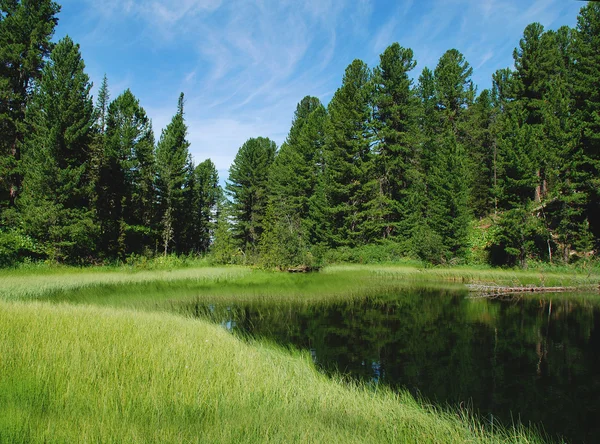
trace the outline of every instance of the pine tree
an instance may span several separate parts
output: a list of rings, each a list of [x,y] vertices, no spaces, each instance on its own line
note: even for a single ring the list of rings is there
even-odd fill
[[[471,148],[470,153],[470,169],[472,173],[472,188],[470,196],[470,206],[474,215],[481,218],[486,216],[494,210],[495,185],[497,181],[497,143],[495,135],[495,127],[498,111],[494,105],[492,94],[489,90],[484,90],[478,97],[471,109],[469,117],[469,125],[471,129],[468,136]]]
[[[22,180],[22,170],[18,167],[21,156],[22,143],[27,132],[25,121],[25,111],[30,100],[33,83],[40,78],[45,61],[54,46],[51,40],[58,20],[56,16],[60,10],[60,6],[52,0],[13,0],[0,2],[0,217],[2,213],[2,208],[15,203]]]
[[[104,150],[101,157],[100,175],[97,187],[98,194],[97,209],[98,217],[102,232],[102,249],[111,257],[117,256],[122,258],[131,253],[142,253],[145,249],[154,247],[153,218],[155,162],[154,157],[154,135],[151,122],[135,95],[128,89],[109,105],[106,114],[106,130],[104,138]]]
[[[367,205],[374,196],[376,185],[374,179],[371,147],[372,137],[372,93],[371,72],[365,63],[356,59],[346,69],[342,85],[335,93],[328,107],[329,118],[326,133],[325,169],[327,195],[330,206],[331,232],[330,244],[334,246],[347,245],[353,246],[368,243],[371,239],[365,229],[364,223],[367,216]]]
[[[311,205],[317,204],[310,199],[315,193],[318,181],[322,179],[324,134],[327,115],[325,109],[317,98],[307,96],[298,104],[288,138],[277,153],[269,174],[269,187],[270,217],[266,218],[266,229],[271,235],[276,228],[285,226],[290,235],[306,248],[313,242],[323,242],[323,233],[317,234],[319,221],[311,219]],[[273,259],[282,255],[270,252],[266,245],[261,248],[261,255],[266,255]],[[297,256],[295,261],[300,262],[305,252],[296,247]],[[293,262],[291,252],[285,263]],[[278,250],[281,246],[274,242],[273,247]]]
[[[188,151],[189,143],[187,139],[187,128],[184,118],[184,96],[181,92],[178,102],[177,112],[169,124],[163,131],[156,150],[158,196],[160,205],[159,216],[162,227],[162,245],[165,256],[171,250],[179,251],[184,249],[181,240],[181,234],[184,228],[186,209],[184,205],[184,186],[190,170],[190,156]]]
[[[73,262],[91,255],[94,249],[95,235],[94,213],[91,203],[93,191],[90,176],[90,147],[95,119],[93,103],[90,94],[91,84],[85,71],[79,48],[69,37],[65,37],[55,47],[46,66],[27,112],[27,122],[30,129],[23,154],[26,174],[24,180],[22,197],[19,202],[21,209],[23,229],[43,245],[45,255],[53,259]]]
[[[108,114],[108,108],[110,104],[110,95],[108,87],[108,80],[106,74],[105,74],[101,85],[98,92],[98,96],[96,105],[98,124],[100,134],[105,134]]]
[[[441,57],[435,70],[433,79],[435,103],[435,112],[429,112],[429,117],[435,120],[427,126],[431,129],[430,141],[425,146],[430,151],[424,154],[426,160],[427,212],[428,224],[432,231],[441,238],[446,251],[445,255],[454,256],[463,256],[466,251],[466,243],[471,216],[468,204],[470,183],[470,178],[465,141],[467,108],[473,104],[475,91],[471,79],[472,69],[459,51],[453,49],[448,51]]]
[[[227,194],[232,198],[233,235],[237,245],[247,257],[252,256],[256,253],[259,242],[264,229],[264,222],[268,201],[268,183],[269,171],[274,161],[277,147],[275,143],[267,138],[252,138],[245,142],[239,150],[230,169],[229,179],[226,184]]]
[[[531,158],[537,165],[536,175],[538,176],[538,183],[534,192],[534,198],[536,202],[542,201],[548,193],[548,183],[556,176],[557,152],[558,148],[548,136],[547,122],[553,113],[551,99],[555,102],[561,97],[552,97],[552,89],[560,80],[562,60],[554,33],[545,33],[543,26],[538,23],[533,23],[526,27],[522,38],[513,55],[516,69],[514,79],[514,88],[516,103],[522,111],[523,125],[530,126],[531,136],[531,144],[528,148]]]
[[[216,263],[223,264],[233,263],[238,256],[239,249],[236,245],[233,232],[232,215],[233,210],[231,203],[223,197],[217,205],[216,223],[213,242],[210,251],[210,255]]]
[[[196,186],[197,203],[193,206],[194,210],[191,221],[195,227],[194,234],[194,239],[191,240],[191,244],[195,246],[196,251],[203,253],[207,253],[214,237],[217,221],[217,215],[219,203],[222,199],[222,190],[219,184],[219,180],[218,173],[214,164],[209,158],[196,167],[194,171],[194,175]]]
[[[375,159],[378,188],[377,198],[370,203],[372,209],[381,211],[380,216],[371,218],[380,226],[374,228],[379,237],[384,239],[395,235],[404,238],[412,231],[411,215],[415,209],[411,200],[416,184],[420,179],[418,170],[420,162],[419,141],[417,131],[419,105],[409,74],[416,66],[412,50],[403,48],[396,42],[386,49],[380,57],[380,65],[374,69],[375,96],[375,113],[374,124],[379,142],[375,149],[377,155]]]
[[[578,224],[583,227],[589,224],[589,230],[594,238],[596,248],[600,247],[600,90],[597,83],[600,78],[600,4],[590,2],[580,10],[573,48],[573,57],[576,62],[573,67],[575,139],[573,149],[568,155],[572,159],[571,180],[574,193],[581,193],[585,195],[585,208],[580,208],[583,217],[579,219]],[[585,237],[585,233],[579,231],[578,237]]]

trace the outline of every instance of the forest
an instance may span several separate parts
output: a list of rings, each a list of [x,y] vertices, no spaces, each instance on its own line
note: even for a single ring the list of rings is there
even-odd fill
[[[392,260],[409,257],[434,264],[477,263],[525,267],[531,262],[572,263],[596,255],[600,240],[600,4],[591,1],[580,9],[576,28],[545,29],[537,22],[527,26],[513,53],[514,66],[494,72],[491,89],[478,91],[472,80],[473,69],[458,49],[448,49],[434,67],[416,72],[417,60],[412,50],[393,42],[380,56],[379,66],[371,67],[357,59],[346,68],[340,86],[326,106],[317,97],[305,96],[297,105],[286,141],[279,147],[267,137],[251,138],[239,148],[223,190],[214,163],[208,159],[196,165],[190,156],[183,92],[173,105],[174,117],[157,139],[149,116],[131,91],[111,93],[106,76],[94,99],[79,45],[68,37],[52,42],[61,6],[50,0],[0,0],[0,266],[11,266],[26,261],[46,261],[73,264],[97,264],[163,255],[208,256],[215,263],[244,263],[267,267],[316,266],[327,260]]]

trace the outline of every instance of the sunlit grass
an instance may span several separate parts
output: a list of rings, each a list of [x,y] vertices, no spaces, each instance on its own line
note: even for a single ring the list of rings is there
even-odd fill
[[[474,283],[508,286],[532,285],[595,288],[600,281],[600,274],[594,270],[587,273],[575,272],[505,270],[485,268],[422,268],[404,265],[339,265],[325,268],[320,273],[296,274],[264,271],[241,267],[207,267],[166,270],[148,270],[124,269],[96,270],[62,268],[53,273],[12,273],[5,271],[0,274],[0,298],[9,300],[24,299],[39,299],[113,305],[137,306],[141,303],[151,304],[174,298],[203,300],[209,302],[249,302],[264,301],[305,302],[309,303],[362,298],[373,293],[393,292],[407,286],[431,288],[453,286],[458,289],[464,288],[463,284]]]
[[[499,285],[595,285],[600,279],[596,272],[517,271],[470,268],[424,268],[411,265],[344,265],[327,267],[319,273],[297,274],[271,272],[239,267],[190,267],[179,269],[98,268],[88,269],[61,267],[56,269],[0,271],[0,442],[392,442],[468,442],[483,441],[526,442],[533,439],[530,432],[497,430],[492,436],[480,421],[463,412],[436,410],[415,401],[409,394],[365,387],[320,375],[307,354],[235,337],[217,325],[167,313],[194,302],[209,304],[259,303],[276,311],[299,302],[307,304],[359,301],[371,296],[395,298],[406,288],[442,288],[467,294],[463,283],[491,283]],[[487,312],[474,309],[472,317],[485,319]]]
[[[462,413],[445,412],[420,405],[408,394],[372,389],[330,379],[316,371],[307,354],[279,349],[261,342],[243,342],[216,325],[163,313],[147,313],[128,310],[34,302],[0,302],[0,442],[367,442],[527,442],[533,439],[527,432],[498,430],[491,436],[479,422]]]

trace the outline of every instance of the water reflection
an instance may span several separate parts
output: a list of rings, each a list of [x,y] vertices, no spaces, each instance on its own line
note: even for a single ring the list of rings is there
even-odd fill
[[[219,306],[199,303],[172,303],[173,310],[214,320],[233,332],[264,338],[310,351],[315,362],[326,372],[341,372],[365,381],[404,388],[433,402],[454,405],[470,405],[483,416],[509,424],[520,419],[523,423],[540,425],[553,437],[561,435],[573,442],[596,442],[600,435],[600,308],[587,300],[568,300],[563,296],[503,301],[466,299],[466,293],[435,290],[413,290],[392,298],[388,295],[348,304],[318,305],[270,305]]]

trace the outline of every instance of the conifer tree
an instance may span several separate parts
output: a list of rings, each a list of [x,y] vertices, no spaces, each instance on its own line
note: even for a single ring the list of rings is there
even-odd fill
[[[461,256],[465,254],[470,218],[470,210],[468,206],[470,179],[465,141],[466,111],[473,102],[475,92],[471,79],[472,69],[459,51],[453,49],[446,52],[441,58],[434,72],[435,104],[436,112],[429,115],[435,120],[430,142],[427,147],[431,151],[425,154],[428,168],[426,177],[427,191],[427,209],[428,225],[441,238],[446,250],[446,255]]]
[[[211,246],[210,252],[211,256],[216,263],[227,264],[234,262],[238,255],[239,247],[236,246],[236,241],[233,234],[232,213],[232,204],[223,197],[218,204],[214,237],[214,241]]]
[[[585,198],[574,197],[580,202],[577,209],[584,217],[576,217],[577,224],[584,229],[579,231],[578,237],[585,238],[585,226],[589,225],[589,229],[595,240],[596,248],[600,247],[599,243],[600,237],[600,90],[597,83],[600,78],[600,4],[591,2],[582,8],[578,17],[577,29],[574,36],[573,57],[576,62],[573,66],[573,72],[575,139],[573,149],[568,156],[572,160],[571,181],[574,194],[583,194]],[[580,206],[585,201],[584,209]]]
[[[58,20],[56,16],[61,8],[56,2],[48,0],[13,0],[0,2],[0,218],[2,214],[2,208],[15,203],[22,180],[22,169],[18,168],[23,140],[27,132],[25,121],[25,111],[30,100],[33,83],[40,78],[45,61],[54,46],[51,40]]]
[[[471,147],[470,154],[470,169],[472,173],[472,185],[469,203],[474,215],[478,217],[485,217],[494,210],[494,203],[495,187],[497,180],[497,143],[495,133],[498,110],[495,107],[492,94],[489,90],[484,90],[478,97],[471,109],[469,117],[470,130],[468,136],[468,140]]]
[[[191,159],[188,151],[189,143],[187,139],[187,128],[184,118],[184,96],[181,92],[178,102],[177,112],[169,124],[163,131],[156,150],[157,178],[158,197],[160,206],[159,211],[159,218],[161,222],[161,235],[163,250],[165,255],[171,250],[181,248],[181,234],[184,229],[186,209],[184,203],[184,186],[190,170]]]
[[[142,253],[145,248],[154,247],[153,219],[155,163],[154,158],[154,135],[150,119],[131,91],[128,89],[109,105],[106,114],[106,128],[104,148],[101,158],[100,176],[97,187],[98,193],[97,211],[102,233],[102,249],[110,256],[117,256],[122,258],[131,253]]]
[[[331,230],[332,230],[330,242],[332,246],[364,244],[371,240],[364,224],[367,214],[367,204],[373,198],[376,187],[374,180],[371,146],[372,138],[372,94],[371,71],[363,61],[355,60],[346,69],[342,85],[335,93],[328,107],[329,118],[326,134],[325,170],[327,195],[330,207]]]
[[[320,228],[321,221],[312,219],[311,214],[316,217],[315,210],[311,206],[317,204],[311,197],[315,194],[318,181],[322,179],[324,134],[327,115],[325,109],[317,98],[307,96],[298,104],[288,138],[279,150],[270,171],[269,182],[270,217],[266,218],[266,224],[272,226],[264,228],[272,235],[278,227],[285,227],[295,242],[301,244],[307,249],[312,242],[318,243],[324,241]],[[282,256],[269,251],[265,243],[260,253],[271,257]],[[303,258],[303,254],[289,253],[287,263],[295,256],[298,263]],[[274,242],[272,244],[275,249],[283,247]],[[300,253],[299,249],[295,248],[296,253]]]
[[[98,123],[99,133],[101,134],[105,134],[108,114],[108,108],[110,104],[110,95],[108,85],[108,80],[106,74],[105,74],[101,85],[98,92],[98,96],[96,106]]]
[[[189,222],[192,227],[192,235],[188,237],[187,243],[191,250],[201,253],[207,253],[209,249],[214,236],[217,222],[217,216],[219,204],[223,198],[219,180],[218,173],[214,164],[209,158],[196,167],[193,172],[193,176],[195,185],[194,190],[194,200],[191,206],[193,210]]]
[[[275,143],[267,138],[252,138],[245,142],[239,150],[230,169],[229,179],[226,184],[226,190],[232,201],[233,235],[238,247],[248,257],[257,253],[257,248],[264,229],[264,222],[268,201],[268,183],[269,171],[274,161],[277,147]]]
[[[78,46],[69,37],[65,37],[55,47],[46,66],[27,112],[28,136],[23,154],[26,174],[24,180],[22,197],[20,201],[23,229],[43,245],[44,253],[50,258],[74,262],[93,254],[96,229],[91,201],[93,192],[90,176],[90,147],[95,119],[92,99],[90,94],[91,84],[85,70]]]
[[[386,49],[380,57],[380,65],[374,69],[375,99],[375,113],[374,124],[379,142],[376,146],[377,155],[375,159],[377,180],[379,184],[377,196],[371,203],[371,208],[381,208],[382,212],[381,217],[371,219],[379,222],[379,227],[375,228],[380,238],[388,238],[394,235],[406,237],[412,229],[411,215],[416,208],[411,198],[420,179],[418,170],[420,162],[418,131],[418,102],[409,74],[416,66],[412,50],[401,47],[397,42]]]
[[[100,87],[95,109],[96,115],[96,124],[94,138],[91,148],[91,160],[92,180],[96,188],[99,186],[100,172],[103,157],[105,153],[106,131],[106,125],[110,96],[107,77],[104,75],[103,81]],[[96,194],[95,199],[99,198]]]

